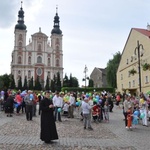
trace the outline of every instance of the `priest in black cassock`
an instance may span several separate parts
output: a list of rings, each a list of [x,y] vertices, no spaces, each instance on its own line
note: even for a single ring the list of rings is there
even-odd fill
[[[58,136],[56,128],[54,116],[53,111],[54,107],[52,101],[51,99],[50,101],[50,94],[47,90],[45,93],[45,97],[41,102],[40,106],[42,114],[41,112],[41,132],[40,139],[46,143],[51,143],[51,140],[57,140],[58,138]]]

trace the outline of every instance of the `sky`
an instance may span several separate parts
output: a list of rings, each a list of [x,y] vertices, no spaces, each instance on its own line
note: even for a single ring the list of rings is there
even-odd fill
[[[85,84],[82,80],[84,77],[84,69],[86,64],[88,69],[87,74],[89,77],[95,67],[101,68],[105,68],[109,60],[113,58],[113,55],[119,51],[122,53],[125,44],[131,29],[132,28],[140,28],[147,29],[147,23],[150,23],[150,0],[31,0],[23,0],[22,6],[25,13],[25,24],[27,27],[27,45],[29,42],[29,38],[31,38],[31,35],[39,31],[39,27],[41,27],[41,31],[50,37],[53,26],[54,17],[56,13],[56,6],[58,6],[58,14],[60,18],[60,28],[63,34],[63,59],[64,75],[67,74],[68,78],[72,73],[72,76],[77,78],[79,82],[80,86]],[[21,6],[21,0],[1,0],[0,3],[0,76],[6,73],[9,74],[10,72],[11,54],[13,50],[14,44],[14,28],[17,23],[18,17],[18,12]]]

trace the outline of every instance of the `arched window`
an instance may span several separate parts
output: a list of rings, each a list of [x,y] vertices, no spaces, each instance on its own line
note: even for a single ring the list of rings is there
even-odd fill
[[[28,64],[31,64],[31,57],[29,55],[28,60]]]
[[[56,42],[56,44],[60,45],[59,44],[59,39],[57,37]]]
[[[56,46],[56,50],[59,51],[59,46]]]
[[[28,74],[28,78],[31,78],[31,71],[29,69]]]
[[[59,60],[57,58],[56,63],[57,68],[59,65]]]
[[[19,42],[19,47],[22,47],[22,42]]]
[[[41,44],[38,44],[38,51],[41,51]]]
[[[18,69],[18,75],[22,74],[21,73],[20,69],[19,71]]]
[[[19,41],[22,41],[22,34],[19,34]]]
[[[42,63],[42,58],[43,57],[39,56],[37,58],[37,63]]]
[[[21,56],[18,56],[18,64],[21,64]]]
[[[37,68],[36,71],[37,75],[40,76],[42,75],[42,71],[43,72],[41,68]]]
[[[48,66],[50,66],[50,58],[48,58]]]

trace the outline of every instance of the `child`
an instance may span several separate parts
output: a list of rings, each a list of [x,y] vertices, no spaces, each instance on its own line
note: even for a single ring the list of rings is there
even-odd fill
[[[138,123],[139,116],[138,118],[139,114],[139,111],[136,110],[135,112],[134,110],[132,123],[133,124],[133,128],[136,128],[136,126]]]
[[[98,121],[100,114],[100,108],[97,104],[96,102],[92,103],[94,104],[92,108],[92,116],[95,123],[97,119]]]
[[[68,110],[69,106],[67,102],[65,102],[63,108],[63,114],[64,116],[68,116]]]
[[[109,106],[107,100],[104,105],[104,113],[105,121],[108,122],[109,122]]]
[[[129,108],[127,112],[127,129],[132,129],[132,115],[131,106],[129,106]]]

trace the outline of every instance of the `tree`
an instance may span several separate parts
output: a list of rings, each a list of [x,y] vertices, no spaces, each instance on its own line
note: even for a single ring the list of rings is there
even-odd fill
[[[108,84],[112,87],[115,88],[117,87],[116,79],[116,75],[117,71],[120,61],[121,57],[121,53],[119,52],[117,52],[114,56],[113,54],[113,59],[110,59],[107,64],[106,70],[107,74],[106,72],[107,76],[106,74]]]
[[[22,90],[22,79],[20,75],[18,82],[18,90]]]
[[[94,81],[91,79],[89,79],[89,83],[88,87],[94,87]]]
[[[54,92],[55,92],[55,85],[53,80],[51,80],[51,91]]]
[[[55,90],[60,92],[61,90],[61,85],[60,74],[61,73],[57,72],[56,85],[56,89]]]
[[[23,89],[26,90],[28,89],[27,80],[27,76],[25,76]]]
[[[68,87],[69,85],[69,80],[67,75],[65,73],[65,76],[63,80],[63,87]]]
[[[32,77],[29,81],[28,86],[30,90],[33,90],[34,89],[33,80],[33,75]]]
[[[78,79],[76,77],[72,77],[72,87],[79,87]]]
[[[45,88],[45,90],[50,90],[49,81],[49,77],[47,76]]]
[[[73,87],[73,81],[72,74],[70,74],[69,85],[69,87]]]
[[[10,89],[16,89],[16,87],[15,83],[14,76],[13,74],[10,74]]]
[[[39,78],[39,77],[38,75],[36,81],[35,79],[35,84],[34,89],[37,90],[42,90],[42,88]]]

